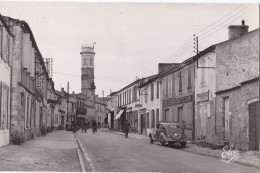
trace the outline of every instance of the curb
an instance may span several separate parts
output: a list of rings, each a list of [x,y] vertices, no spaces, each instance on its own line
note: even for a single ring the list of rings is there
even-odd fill
[[[85,167],[87,172],[95,172],[95,169],[92,162],[88,156],[87,153],[83,147],[82,144],[79,139],[76,133],[74,133],[74,138],[75,136],[80,152],[80,153],[84,155],[85,157],[83,158],[86,158],[81,160],[84,162],[82,163],[87,163],[83,165],[85,166],[83,167]],[[85,160],[85,162],[83,161],[84,160]]]
[[[83,160],[82,155],[79,148],[77,148],[77,152],[79,157],[81,169],[81,172],[86,172],[86,170],[85,165]]]
[[[201,155],[214,158],[219,159],[227,160],[229,159],[224,159],[220,156],[212,155],[206,153],[202,153],[190,150],[184,150],[186,149],[180,151],[183,151],[188,152]],[[259,166],[255,165],[255,164],[243,162],[241,161],[233,160],[232,163],[234,163],[250,167],[254,167],[258,169],[259,169]]]

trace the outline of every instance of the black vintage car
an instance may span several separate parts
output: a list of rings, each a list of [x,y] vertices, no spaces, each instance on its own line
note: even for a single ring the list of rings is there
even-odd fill
[[[161,146],[162,145],[166,144],[164,143],[173,144],[177,143],[181,144],[182,147],[186,147],[187,139],[187,137],[184,132],[184,127],[182,124],[173,122],[159,122],[157,125],[155,130],[149,134],[150,142],[150,143],[154,143],[152,142],[156,141],[160,142]]]

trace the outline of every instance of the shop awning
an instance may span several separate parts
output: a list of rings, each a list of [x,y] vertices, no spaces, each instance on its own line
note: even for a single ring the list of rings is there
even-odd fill
[[[124,110],[120,110],[120,111],[116,116],[114,119],[115,120],[119,118],[120,118],[120,117],[122,114]]]

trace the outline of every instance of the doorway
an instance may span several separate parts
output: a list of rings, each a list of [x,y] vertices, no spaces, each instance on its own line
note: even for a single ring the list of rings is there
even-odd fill
[[[249,150],[259,150],[259,102],[260,101],[249,104]]]
[[[145,127],[145,114],[141,114],[141,134],[145,134],[145,130],[146,132]]]

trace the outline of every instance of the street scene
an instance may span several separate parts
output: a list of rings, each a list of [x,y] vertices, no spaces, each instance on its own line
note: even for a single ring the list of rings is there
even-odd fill
[[[66,2],[4,2],[0,3],[0,171],[108,172],[191,172],[230,173],[259,172],[259,127],[260,123],[259,96],[259,4],[209,4],[153,3],[114,3]]]

